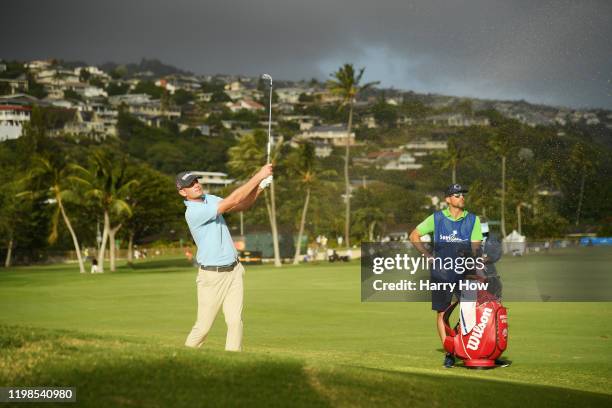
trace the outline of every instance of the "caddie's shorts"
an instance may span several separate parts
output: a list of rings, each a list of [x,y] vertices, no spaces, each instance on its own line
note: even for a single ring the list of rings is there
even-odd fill
[[[432,310],[441,312],[447,309],[450,305],[454,294],[459,300],[461,292],[458,288],[458,281],[455,288],[453,291],[445,290],[431,290],[432,302]],[[432,276],[430,279],[431,282],[436,283],[443,283],[448,282],[437,279]]]

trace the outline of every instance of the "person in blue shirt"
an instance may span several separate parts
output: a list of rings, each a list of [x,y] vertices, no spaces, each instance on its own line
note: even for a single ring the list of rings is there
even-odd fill
[[[480,221],[478,217],[464,209],[465,205],[465,194],[469,191],[459,184],[452,184],[445,190],[445,200],[448,205],[446,209],[436,212],[428,217],[413,230],[410,235],[410,240],[414,247],[428,259],[439,258],[445,259],[450,258],[456,259],[460,257],[474,256],[479,253],[482,236]],[[436,311],[437,329],[443,343],[446,336],[443,318],[444,312],[451,302],[453,293],[447,290],[432,290],[432,310]],[[445,269],[441,267],[431,266],[431,280],[435,283],[456,283],[463,276],[452,269]],[[421,241],[421,237],[433,233],[434,255],[429,251]],[[453,366],[455,362],[454,356],[447,352],[444,362],[444,367],[449,368]]]
[[[250,180],[223,199],[214,195],[204,194],[202,187],[198,181],[198,175],[193,172],[181,172],[176,177],[176,186],[179,194],[183,197],[186,208],[185,216],[189,229],[197,247],[196,259],[199,266],[197,278],[197,299],[198,307],[196,321],[185,342],[187,347],[200,347],[204,342],[219,310],[223,308],[227,331],[225,349],[229,351],[241,351],[243,332],[242,312],[243,306],[243,280],[245,269],[237,258],[237,253],[228,228],[222,214],[229,212],[246,210],[254,203],[259,195],[272,181],[273,166],[267,163]]]

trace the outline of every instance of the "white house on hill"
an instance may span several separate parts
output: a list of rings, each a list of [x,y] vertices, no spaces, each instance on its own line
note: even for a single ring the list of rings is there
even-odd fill
[[[19,138],[22,134],[22,131],[24,124],[30,121],[31,107],[27,106],[13,105],[4,105],[0,104],[0,142],[7,140]]]
[[[346,126],[342,124],[333,124],[335,125],[315,126],[296,136],[298,139],[305,140],[324,141],[336,146],[342,146],[346,144],[347,133]],[[355,144],[355,133],[351,132],[348,136],[350,145]]]

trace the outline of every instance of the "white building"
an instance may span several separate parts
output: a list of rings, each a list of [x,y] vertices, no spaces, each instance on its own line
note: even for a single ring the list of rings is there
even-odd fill
[[[403,103],[403,97],[401,96],[397,96],[395,97],[389,97],[385,98],[385,102],[390,105],[397,106]]]
[[[93,137],[101,137],[105,136],[105,128],[104,123],[96,119],[95,114],[89,111],[84,111],[76,110],[74,120],[65,124],[63,129],[64,133],[72,135],[85,135]]]
[[[583,116],[585,120],[587,125],[596,125],[600,123],[600,121],[595,113],[587,113]]]
[[[48,98],[43,99],[43,102],[52,106],[59,107],[65,109],[71,109],[75,108],[79,109],[86,105],[85,104],[79,101],[71,101],[63,99],[57,99],[46,97]]]
[[[314,146],[315,152],[316,157],[324,158],[328,157],[332,154],[333,150],[333,146],[326,141],[318,140],[312,140],[308,142]],[[300,144],[298,140],[295,137],[289,144],[294,148],[298,148]]]
[[[104,138],[117,135],[117,128],[116,128],[118,113],[116,110],[112,109],[101,103],[89,103],[85,104],[81,104],[77,106],[77,110],[73,120],[65,125],[63,131],[68,134],[85,135],[97,138]]]
[[[259,103],[255,101],[248,99],[242,99],[236,102],[227,102],[226,105],[232,112],[237,112],[243,109],[254,112],[257,111],[261,111],[265,109],[265,107]]]
[[[195,129],[199,131],[202,136],[211,136],[210,126],[205,124],[202,124],[194,126],[190,126],[186,124],[181,123],[180,125],[179,123],[179,131],[182,132],[189,129]]]
[[[314,127],[316,118],[314,116],[306,115],[290,115],[286,114],[281,116],[281,121],[294,122],[298,124],[300,131],[308,130]]]
[[[489,118],[469,117],[462,114],[442,114],[440,115],[436,115],[430,116],[425,119],[426,122],[435,126],[463,127],[472,126],[490,126]]]
[[[132,104],[128,106],[128,111],[132,114],[139,116],[145,116],[150,118],[157,117],[163,117],[171,120],[181,118],[181,112],[179,108],[171,106],[163,107],[159,100],[152,100],[146,103],[138,104]]]
[[[345,146],[347,137],[348,136],[350,145],[355,144],[355,133],[353,132],[347,135],[346,125],[340,124],[334,124],[336,125],[315,126],[296,136],[298,139],[305,140],[315,140],[324,141],[335,146]]]
[[[195,96],[196,100],[200,102],[210,102],[212,99],[213,93],[207,92],[199,92],[195,94]]]
[[[47,69],[52,65],[50,61],[38,60],[34,60],[24,64],[31,72],[41,71]]]
[[[315,154],[317,157],[324,158],[328,157],[332,154],[333,150],[333,147],[328,143],[321,141],[315,141],[314,144],[315,150]]]
[[[299,98],[302,93],[304,93],[304,90],[300,88],[279,88],[274,91],[278,97],[278,101],[281,103],[287,103],[294,104],[299,102]]]
[[[0,104],[0,142],[7,140],[16,139],[21,136],[24,124],[30,121],[31,111],[31,107],[18,105],[4,105]]]
[[[369,115],[365,115],[362,119],[362,123],[366,128],[370,129],[374,129],[378,127],[375,117],[373,114],[367,114]]]
[[[120,106],[121,104],[130,105],[137,105],[146,103],[151,100],[151,96],[143,93],[144,94],[130,94],[110,96],[108,99],[110,104],[113,106]]]
[[[0,82],[8,84],[11,90],[11,94],[15,94],[23,91],[28,92],[28,83],[27,79],[23,73],[18,78],[10,79],[0,79]]]
[[[567,123],[566,117],[559,115],[557,117],[556,115],[555,119],[554,119],[556,123],[562,126],[565,126]]]
[[[408,150],[414,152],[424,152],[429,153],[437,151],[442,151],[447,150],[448,146],[447,142],[445,141],[418,140],[417,141],[413,141],[406,144],[402,146],[403,149]]]
[[[198,182],[203,186],[205,194],[213,190],[218,190],[224,187],[233,183],[235,179],[229,179],[227,174],[222,172],[215,172],[195,171],[190,172],[197,175],[198,175]]]
[[[244,85],[240,82],[238,81],[234,81],[224,85],[224,89],[228,91],[240,91],[245,89]]]
[[[228,97],[229,98],[234,101],[237,100],[242,99],[246,94],[244,90],[224,90],[224,92]]]
[[[91,85],[80,83],[72,83],[70,84],[66,84],[66,88],[72,90],[78,94],[85,99],[101,97],[107,97],[108,95],[104,89],[96,87]]]
[[[408,116],[404,115],[399,115],[396,121],[396,125],[399,127],[406,125],[410,126],[414,124],[414,119]]]
[[[63,85],[69,83],[79,83],[79,76],[74,73],[74,71],[63,69],[57,68],[59,69],[46,69],[37,73],[36,76],[36,81],[39,83],[46,85],[46,84]]]
[[[401,153],[398,158],[390,161],[382,167],[385,170],[416,170],[422,168],[422,164],[416,163],[415,157],[408,153]]]
[[[164,89],[170,94],[173,95],[176,91],[178,88],[179,90],[178,86],[171,81],[164,79],[160,79],[156,81],[155,80],[155,85]]]
[[[106,80],[110,80],[111,79],[109,75],[95,66],[85,66],[83,67],[78,67],[74,69],[74,73],[80,77],[81,72],[84,71],[88,72],[90,75],[102,78]]]

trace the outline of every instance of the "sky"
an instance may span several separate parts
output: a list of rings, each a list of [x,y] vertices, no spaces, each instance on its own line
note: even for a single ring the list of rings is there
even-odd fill
[[[118,1],[30,0],[26,2],[4,1],[0,18],[0,58],[21,60],[51,58],[86,61],[95,64],[111,61],[120,63],[137,62],[142,58],[154,58],[198,74],[224,73],[246,75],[270,74],[276,79],[294,80],[316,78],[324,80],[344,62],[366,68],[364,80],[381,82],[381,86],[418,92],[497,99],[524,99],[530,102],[573,107],[598,107],[612,109],[612,0],[248,0],[124,0]]]

